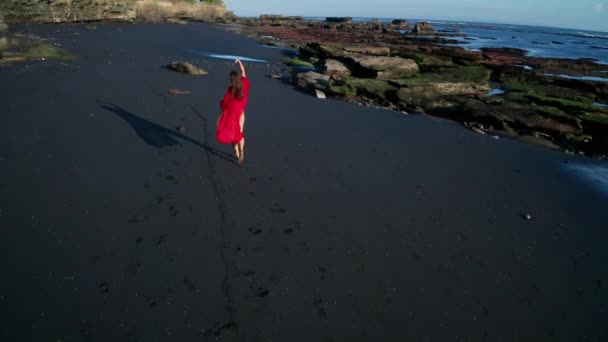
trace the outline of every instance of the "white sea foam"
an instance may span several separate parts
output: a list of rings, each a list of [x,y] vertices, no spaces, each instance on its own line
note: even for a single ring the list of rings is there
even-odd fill
[[[580,35],[583,36],[593,38],[597,38],[608,39],[608,36],[605,35],[593,34],[583,32],[579,32]]]

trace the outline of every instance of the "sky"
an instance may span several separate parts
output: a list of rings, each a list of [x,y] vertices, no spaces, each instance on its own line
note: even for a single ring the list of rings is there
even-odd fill
[[[441,20],[454,20],[534,25],[580,29],[608,32],[608,0],[224,0],[228,8],[240,16],[257,16],[261,14],[274,14],[312,16],[343,16],[385,18],[399,18]]]

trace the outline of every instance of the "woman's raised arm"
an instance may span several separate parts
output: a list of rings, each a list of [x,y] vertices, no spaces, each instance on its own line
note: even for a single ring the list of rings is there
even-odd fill
[[[238,59],[235,62],[235,64],[238,64],[240,68],[241,72],[241,75],[244,77],[246,77],[246,73],[245,68],[242,62]]]

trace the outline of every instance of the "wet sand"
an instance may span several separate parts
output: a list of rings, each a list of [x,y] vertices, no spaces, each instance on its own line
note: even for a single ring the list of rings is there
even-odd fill
[[[608,340],[608,230],[608,197],[591,182],[574,176],[569,163],[597,163],[507,139],[495,140],[444,120],[361,107],[343,102],[318,100],[264,76],[277,71],[272,63],[250,65],[251,92],[246,127],[248,160],[242,169],[231,160],[228,147],[216,144],[213,127],[231,66],[228,61],[200,58],[188,50],[272,60],[282,59],[281,50],[258,47],[256,42],[207,24],[184,25],[98,25],[95,31],[80,25],[20,27],[20,31],[51,38],[82,57],[77,61],[29,63],[0,68],[0,323],[0,340],[7,341],[590,341]],[[189,77],[162,68],[173,60],[192,61],[209,71],[209,76]],[[191,90],[189,95],[170,95],[168,89]]]

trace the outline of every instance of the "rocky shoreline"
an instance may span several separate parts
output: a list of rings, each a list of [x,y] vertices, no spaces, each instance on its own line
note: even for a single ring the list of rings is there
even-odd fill
[[[504,134],[565,151],[605,159],[608,155],[608,110],[596,104],[608,102],[608,83],[585,79],[565,78],[556,75],[588,76],[603,77],[608,67],[587,59],[576,60],[529,57],[524,50],[509,48],[484,48],[479,51],[468,51],[459,46],[447,46],[443,44],[456,42],[452,37],[465,35],[459,32],[437,32],[427,23],[419,23],[414,26],[399,18],[389,23],[377,21],[365,22],[353,22],[351,18],[329,18],[325,21],[307,21],[300,17],[262,16],[254,19],[237,19],[241,32],[258,38],[262,44],[298,50],[298,57],[287,62],[292,67],[293,83],[296,87],[316,95],[420,114],[426,114],[455,120],[481,133]]]

